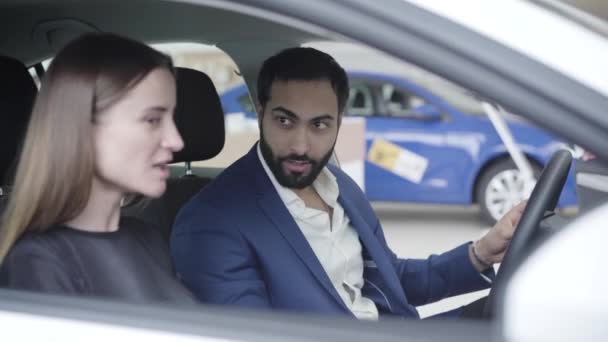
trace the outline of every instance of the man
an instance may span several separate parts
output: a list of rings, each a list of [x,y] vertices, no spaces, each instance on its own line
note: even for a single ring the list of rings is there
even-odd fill
[[[522,210],[521,205],[507,215],[484,237],[473,244],[467,243],[448,252],[421,260],[400,260],[388,247],[379,221],[362,191],[345,173],[328,163],[335,145],[349,90],[346,73],[330,55],[310,48],[291,48],[271,57],[263,64],[258,80],[260,141],[243,157],[228,168],[181,209],[173,229],[171,249],[177,270],[183,281],[202,302],[325,314],[346,314],[362,319],[377,320],[381,314],[418,317],[415,307],[451,296],[489,287],[494,274],[491,265],[501,260]]]

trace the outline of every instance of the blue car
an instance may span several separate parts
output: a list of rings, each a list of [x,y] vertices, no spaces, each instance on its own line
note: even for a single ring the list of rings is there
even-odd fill
[[[365,118],[366,157],[364,171],[364,187],[369,200],[376,201],[463,205],[480,204],[482,218],[493,223],[515,204],[528,196],[533,186],[521,173],[515,165],[497,132],[477,101],[461,101],[464,97],[449,96],[454,91],[446,91],[442,97],[401,77],[377,73],[349,72],[350,92],[346,115]],[[529,161],[534,174],[538,175],[553,153],[568,146],[550,134],[514,116],[509,116],[505,119],[516,143]],[[222,96],[222,103],[226,113],[243,113],[247,118],[255,119],[256,115],[245,84],[226,91]],[[572,169],[558,203],[559,208],[576,206],[575,182]]]

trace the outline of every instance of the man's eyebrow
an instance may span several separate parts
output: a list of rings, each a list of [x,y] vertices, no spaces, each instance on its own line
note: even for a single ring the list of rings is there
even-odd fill
[[[335,119],[334,116],[333,116],[329,114],[323,114],[318,116],[317,116],[311,119],[310,121],[330,120],[334,120]]]
[[[274,112],[275,111],[281,112],[289,117],[294,119],[298,119],[298,116],[292,111],[281,106],[277,106],[279,107],[275,107],[271,110]]]
[[[296,114],[292,111],[281,106],[273,107],[272,111],[279,111],[293,119],[299,119],[298,115]],[[335,119],[332,115],[325,113],[326,114],[321,114],[310,119],[310,121],[330,120],[334,120]]]

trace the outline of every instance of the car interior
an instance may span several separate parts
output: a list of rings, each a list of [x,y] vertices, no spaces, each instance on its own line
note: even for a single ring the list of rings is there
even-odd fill
[[[21,61],[4,55],[0,58],[0,73],[2,77],[0,80],[0,107],[3,108],[3,115],[0,116],[0,212],[1,214],[10,194],[10,182],[11,176],[18,154],[19,146],[29,119],[30,112],[38,89],[26,67]]]
[[[168,180],[166,191],[160,199],[135,201],[123,208],[123,215],[136,217],[158,227],[168,241],[172,224],[180,208],[196,193],[213,179],[208,176],[193,173],[191,163],[210,159],[220,153],[224,145],[225,136],[224,131],[224,115],[216,89],[211,80],[205,73],[196,70],[177,67],[176,73],[178,96],[175,114],[175,121],[184,142],[184,148],[173,156],[173,163],[184,163],[185,167],[175,171],[175,175]]]
[[[113,32],[151,44],[181,42],[193,42],[217,46],[233,59],[239,70],[233,71],[243,77],[253,97],[259,68],[265,58],[285,48],[326,40],[350,41],[343,36],[297,20],[286,24],[281,18],[269,19],[258,13],[235,10],[239,5],[221,7],[201,5],[195,1],[185,2],[133,0],[48,1],[30,0],[1,0],[0,8],[0,215],[10,195],[11,180],[19,148],[37,90],[34,76],[43,77],[42,62],[50,58],[67,42],[83,33],[92,31]],[[137,217],[157,227],[168,240],[173,220],[184,203],[213,179],[222,169],[194,166],[196,162],[207,161],[223,152],[226,142],[224,115],[217,89],[210,77],[201,71],[179,67],[176,71],[178,94],[175,118],[178,129],[184,140],[185,148],[174,155],[173,164],[165,195],[155,200],[137,198],[123,207],[123,215]],[[77,313],[98,305],[108,312],[120,311],[140,315],[146,326],[160,325],[170,330],[184,329],[184,326],[161,323],[167,313],[177,322],[183,320],[194,333],[210,326],[195,327],[200,320],[234,316],[233,324],[240,324],[244,332],[266,327],[265,337],[272,333],[288,335],[291,327],[296,335],[311,337],[310,327],[330,326],[326,319],[312,318],[303,320],[307,325],[289,326],[291,317],[269,316],[239,312],[211,311],[195,314],[190,311],[154,308],[145,313],[146,308],[132,309],[117,303],[115,308],[101,303],[84,301],[82,305],[74,301]],[[536,226],[559,193],[547,192],[526,223],[530,230]],[[58,305],[63,299],[42,296],[24,297],[20,293],[2,292],[0,298],[7,300],[14,298],[30,305],[37,302],[52,306]],[[463,331],[466,327],[479,334],[472,339],[486,340],[491,333],[488,326],[472,324],[464,326],[450,326],[446,331]],[[547,181],[554,189],[563,184],[569,165],[569,158],[562,155],[560,174]],[[589,146],[601,146],[597,132],[601,127],[581,123],[580,130],[588,129],[591,133],[585,139]],[[351,105],[360,109],[360,115],[367,115],[366,94],[357,91]],[[334,330],[325,330],[330,335],[335,333],[336,338],[345,338],[340,334],[354,326],[337,319]],[[381,328],[365,325],[366,333],[362,330],[354,332],[370,335],[379,334]],[[408,101],[394,91],[390,100],[400,105]],[[428,329],[419,330],[411,329],[412,336],[427,336]],[[521,235],[518,249],[527,249],[527,237]],[[558,106],[548,105],[537,109],[555,108],[558,114],[568,110]],[[268,324],[272,320],[286,325],[280,330]],[[386,340],[400,337],[384,330]],[[230,330],[233,326],[225,321],[223,329]],[[517,98],[516,93],[509,93],[512,100]],[[508,262],[516,264],[519,260],[514,258]],[[450,337],[459,341],[457,334]],[[90,316],[95,320],[104,318]],[[117,320],[108,318],[111,323]]]
[[[0,162],[3,182],[1,199],[4,204],[10,195],[10,170],[14,167],[19,145],[37,89],[28,68],[52,57],[55,52],[68,41],[85,32],[98,31],[116,32],[148,43],[193,41],[217,45],[232,57],[239,66],[239,73],[247,75],[246,79],[255,82],[255,76],[262,60],[274,52],[319,38],[315,36],[295,29],[282,28],[277,36],[274,24],[234,12],[185,4],[169,4],[161,1],[152,3],[138,0],[126,3],[118,1],[79,3],[69,2],[51,2],[33,7],[3,5],[1,17],[6,18],[20,18],[18,25],[14,20],[3,21],[7,31],[16,33],[2,38],[4,42],[0,48],[2,75],[1,84],[8,90],[2,92],[4,109],[8,107],[7,115],[2,115],[2,152]],[[221,152],[224,145],[224,115],[216,88],[210,78],[202,72],[177,67],[178,101],[175,117],[176,124],[185,142],[185,148],[174,156],[173,162],[179,164],[174,167],[164,196],[157,200],[132,201],[124,209],[125,216],[136,216],[148,222],[156,223],[168,239],[172,222],[182,204],[212,179],[210,178],[221,170],[192,168],[190,163],[209,159]],[[137,25],[131,25],[132,17],[138,13],[138,8],[146,8]],[[241,27],[256,27],[255,33],[245,31]],[[273,32],[272,40],[264,42],[269,37],[268,32]],[[21,99],[22,103],[14,103],[14,99]],[[232,26],[235,21],[242,24]]]

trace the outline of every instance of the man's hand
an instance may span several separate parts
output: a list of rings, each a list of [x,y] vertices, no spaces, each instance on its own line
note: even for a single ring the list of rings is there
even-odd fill
[[[475,246],[472,245],[469,251],[469,256],[472,263],[478,271],[482,271],[496,263],[500,263],[502,260],[516,228],[521,218],[527,202],[525,200],[514,207],[498,221],[488,233],[479,240],[475,242]],[[473,248],[475,248],[476,258]]]

